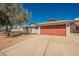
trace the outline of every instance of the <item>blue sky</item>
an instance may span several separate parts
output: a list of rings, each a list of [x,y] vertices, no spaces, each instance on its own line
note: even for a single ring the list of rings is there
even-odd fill
[[[25,3],[27,4],[23,4],[23,8],[27,9],[32,12],[32,15],[30,19],[29,17],[29,23],[34,22],[38,23],[47,21],[49,18],[61,19],[66,20],[71,20],[77,17],[79,17],[79,4],[75,3],[74,4],[72,3],[73,4],[69,3],[71,4],[65,3],[58,3],[60,4],[56,3],[27,3],[29,4]]]

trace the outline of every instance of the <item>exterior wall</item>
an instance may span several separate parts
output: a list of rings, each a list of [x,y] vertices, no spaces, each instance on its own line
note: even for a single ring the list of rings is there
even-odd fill
[[[66,25],[64,24],[60,25],[50,25],[44,26],[40,26],[40,34],[45,35],[53,35],[62,36],[66,36]]]
[[[40,26],[38,26],[38,34],[40,34]]]
[[[71,24],[71,30],[72,34],[74,32],[76,32],[76,25],[75,24]]]
[[[71,36],[70,25],[71,24],[66,24],[66,36]]]

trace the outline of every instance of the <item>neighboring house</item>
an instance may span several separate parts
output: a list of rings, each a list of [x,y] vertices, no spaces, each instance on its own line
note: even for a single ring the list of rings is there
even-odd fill
[[[27,31],[27,27],[25,26],[21,26],[20,30],[21,30],[25,32]]]
[[[32,23],[28,25],[28,29],[29,33],[36,34],[38,33],[38,25],[37,24],[32,22]]]
[[[13,26],[13,29],[10,31],[15,32],[23,31],[22,30],[20,26]]]

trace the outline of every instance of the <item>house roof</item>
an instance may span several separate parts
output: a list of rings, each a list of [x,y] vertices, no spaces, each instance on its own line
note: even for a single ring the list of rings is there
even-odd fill
[[[79,22],[79,20],[59,20],[61,21],[57,21],[45,22],[37,24],[39,25],[49,25],[54,24],[52,25],[62,24],[73,23]]]
[[[48,22],[38,23],[37,26],[44,25],[49,25],[54,24],[52,25],[64,24],[75,23],[79,23],[79,20],[60,20],[58,21],[52,21]],[[26,28],[27,26],[32,27],[37,27],[33,25],[27,25]]]

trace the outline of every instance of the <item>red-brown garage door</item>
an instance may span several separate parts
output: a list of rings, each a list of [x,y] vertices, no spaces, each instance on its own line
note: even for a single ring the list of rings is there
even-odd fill
[[[66,36],[66,25],[64,24],[60,25],[53,25],[43,26],[45,25],[41,26],[40,27],[40,34],[45,35],[53,35],[62,36]]]

